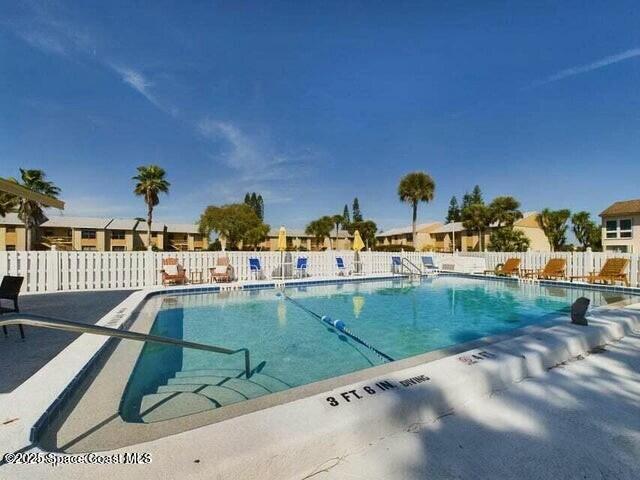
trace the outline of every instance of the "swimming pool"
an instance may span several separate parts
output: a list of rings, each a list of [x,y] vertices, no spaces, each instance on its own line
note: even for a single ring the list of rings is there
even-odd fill
[[[228,292],[163,296],[150,333],[235,349],[246,348],[250,351],[252,374],[246,379],[243,355],[227,356],[201,351],[146,343],[139,357],[121,401],[120,414],[125,421],[152,423],[210,410],[379,365],[391,359],[398,360],[547,321],[566,312],[574,300],[584,295],[596,306],[625,301],[631,297],[615,292],[443,275],[418,281],[400,280],[366,281],[314,286],[289,286],[281,296],[275,289],[257,289]],[[320,320],[321,315],[342,320],[350,333],[372,347],[368,348],[347,334]]]

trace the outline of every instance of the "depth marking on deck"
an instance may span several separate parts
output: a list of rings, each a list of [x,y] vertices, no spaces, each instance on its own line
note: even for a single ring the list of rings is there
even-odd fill
[[[394,390],[400,387],[406,388],[431,380],[427,375],[418,375],[406,379],[400,380],[396,383],[390,380],[384,380],[371,385],[366,385],[357,389],[350,390],[341,392],[334,396],[325,397],[326,402],[333,407],[372,397],[378,393],[382,393],[390,390]]]
[[[477,363],[482,360],[487,359],[492,359],[497,357],[496,354],[485,351],[479,351],[469,355],[462,355],[456,358],[467,365],[472,365]]]

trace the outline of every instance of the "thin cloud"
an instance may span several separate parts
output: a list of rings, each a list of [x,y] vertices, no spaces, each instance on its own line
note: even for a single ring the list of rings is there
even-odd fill
[[[143,96],[150,102],[156,106],[160,106],[158,100],[151,94],[150,89],[153,85],[142,73],[129,67],[114,65],[109,65],[121,78],[123,82],[135,90]]]
[[[635,48],[613,55],[609,56],[588,64],[569,68],[560,71],[542,80],[532,83],[529,88],[533,88],[567,78],[599,69],[633,58],[640,56],[640,48]]]

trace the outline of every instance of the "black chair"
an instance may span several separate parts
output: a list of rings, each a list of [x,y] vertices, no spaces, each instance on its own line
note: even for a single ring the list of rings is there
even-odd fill
[[[0,285],[0,315],[6,313],[15,313],[19,312],[18,297],[24,278],[25,277],[13,276],[4,276]],[[11,300],[13,303],[13,308],[2,307],[2,300]],[[20,334],[22,339],[25,339],[23,325],[19,323]],[[2,326],[5,338],[8,334],[6,326]]]

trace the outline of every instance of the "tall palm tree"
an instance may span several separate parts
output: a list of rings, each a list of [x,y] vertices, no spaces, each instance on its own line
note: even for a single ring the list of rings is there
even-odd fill
[[[153,208],[159,204],[159,193],[168,193],[170,184],[165,178],[166,173],[164,169],[156,165],[149,165],[147,166],[141,166],[137,167],[138,175],[131,178],[137,182],[134,189],[135,195],[143,197],[147,207],[147,247],[151,247],[151,226],[153,218]]]
[[[25,226],[26,238],[26,250],[30,250],[32,245],[32,230],[40,225],[46,218],[43,211],[44,206],[36,201],[19,197],[16,199],[18,216]],[[39,193],[52,197],[57,198],[61,191],[53,182],[47,180],[45,172],[37,169],[24,169],[20,168],[20,180],[12,179],[12,180],[26,188]]]
[[[413,172],[404,176],[401,180],[398,187],[398,193],[399,197],[402,202],[409,203],[412,207],[412,238],[413,246],[416,247],[416,230],[417,210],[419,202],[423,202],[427,203],[434,199],[435,184],[434,180],[427,174],[423,172]]]
[[[344,225],[345,220],[343,215],[333,215],[331,218],[333,223],[335,226],[336,237],[335,235],[336,243],[333,249],[337,249],[339,230],[340,225]]]

